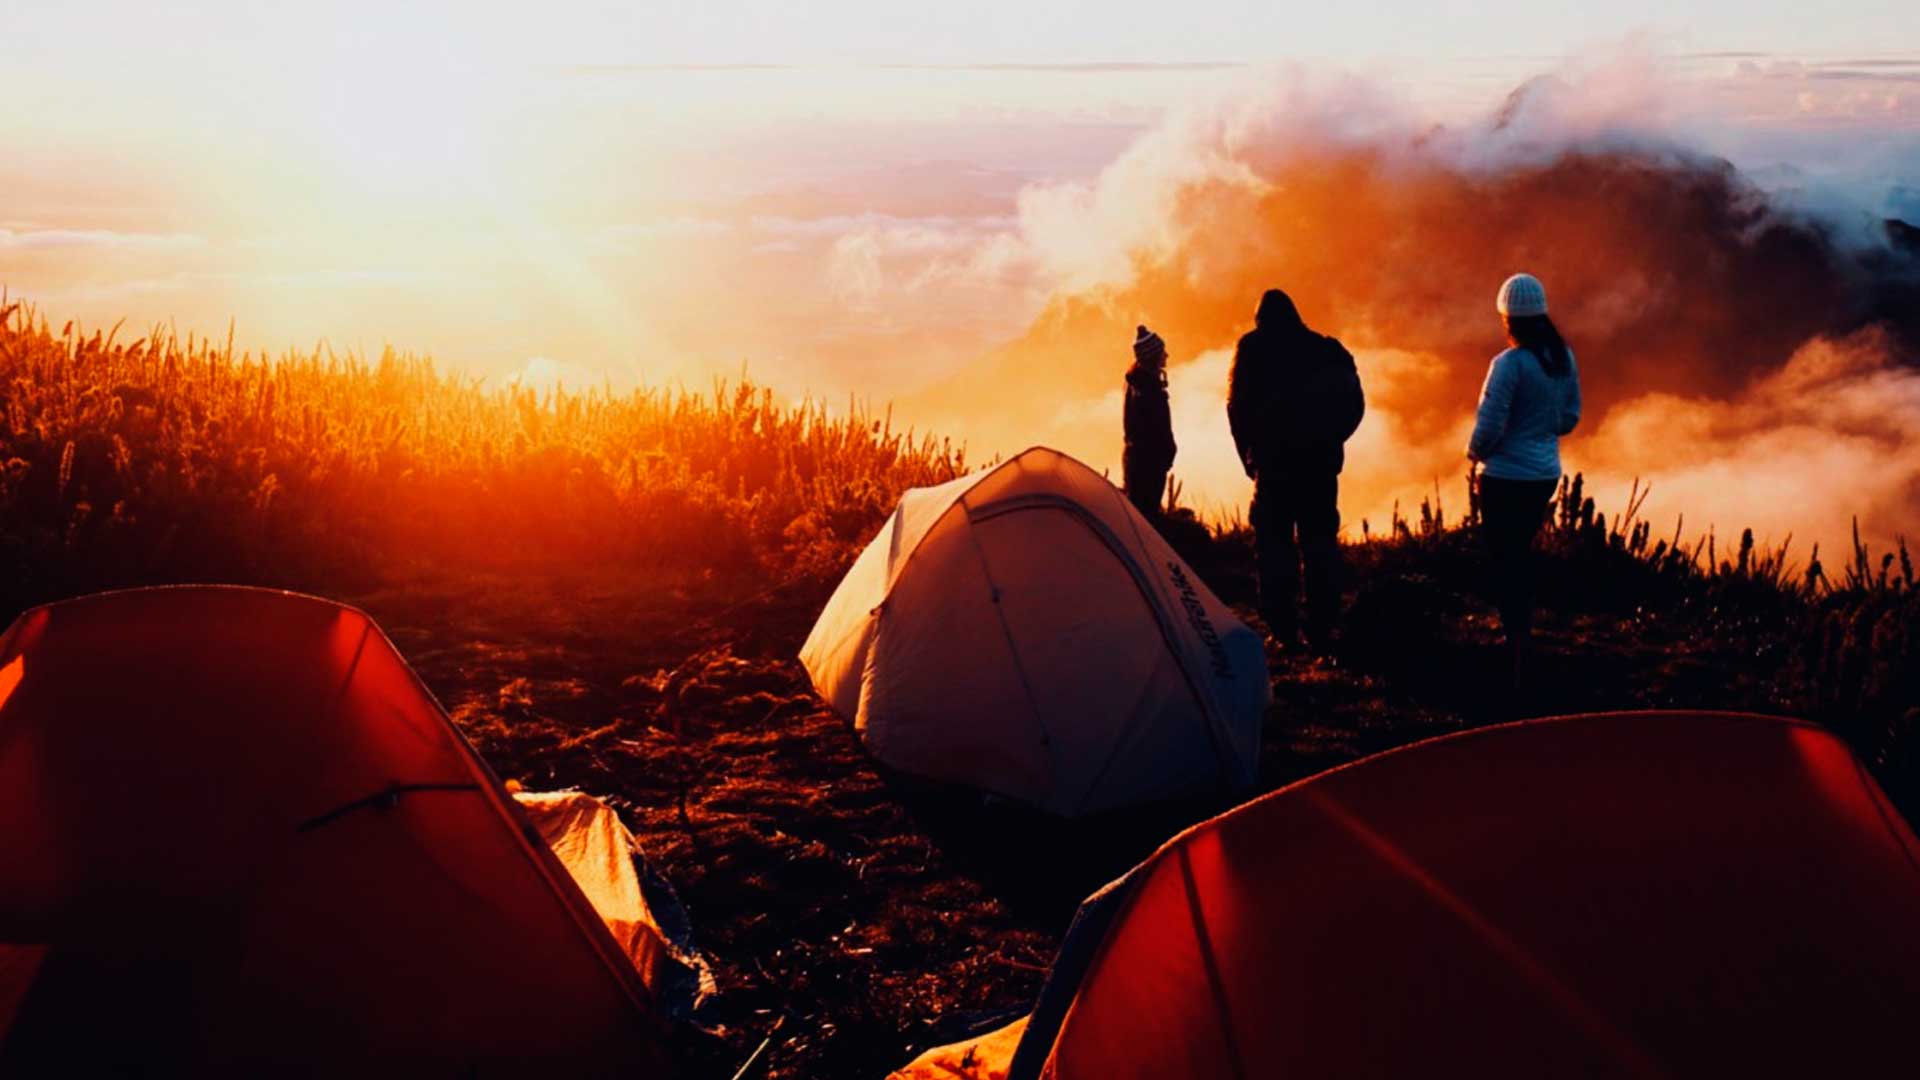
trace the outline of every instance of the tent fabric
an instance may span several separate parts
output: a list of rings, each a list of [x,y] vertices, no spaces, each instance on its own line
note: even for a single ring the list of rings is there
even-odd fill
[[[4,1037],[35,979],[47,953],[46,947],[37,945],[17,945],[0,943],[0,1039]]]
[[[44,950],[0,1040],[0,1074],[60,1061],[72,1071],[132,1066],[184,1071],[336,1072],[377,1061],[382,1071],[501,1073],[533,1067],[583,1074],[657,1075],[664,1070],[663,1031],[643,978],[572,878],[366,614],[294,593],[189,586],[103,594],[27,611],[0,639],[0,671],[12,671],[0,715],[0,938],[11,947],[0,971],[29,971],[20,954]]]
[[[1271,698],[1262,643],[1204,585],[1112,483],[1073,458],[1036,447],[983,471],[903,496],[894,514],[856,560],[824,609],[799,655],[818,691],[853,724],[876,759],[905,773],[977,787],[1071,817],[1214,788],[1245,789],[1255,777],[1261,724]]]
[[[515,801],[601,918],[620,947],[648,986],[667,959],[665,944],[658,933],[634,866],[633,839],[614,811],[603,802],[581,792],[561,792],[514,792]]]
[[[531,792],[515,790],[512,797],[606,925],[663,1012],[674,1017],[689,1015],[716,986],[710,967],[694,947],[678,897],[658,874],[641,875],[648,866],[637,842],[611,807],[593,796],[577,791]]]
[[[1910,1055],[1910,1020],[1920,1005],[1920,844],[1842,741],[1804,722],[1734,714],[1630,712],[1523,722],[1443,737],[1325,772],[1187,830],[1102,894],[1091,917],[1077,919],[1007,1070],[1012,1077],[1527,1075],[1855,1075]]]
[[[890,1074],[888,1080],[1007,1080],[1014,1054],[1028,1024],[1028,1018],[1022,1017],[1004,1026],[973,1038],[928,1050],[906,1066]]]

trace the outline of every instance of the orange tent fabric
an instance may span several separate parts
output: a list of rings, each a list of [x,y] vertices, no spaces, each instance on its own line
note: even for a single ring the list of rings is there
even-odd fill
[[[904,1067],[890,1074],[887,1080],[1007,1080],[1011,1062],[1029,1022],[1029,1018],[1023,1017],[1006,1025],[970,1039],[928,1050]]]
[[[637,844],[614,809],[593,796],[577,791],[513,792],[514,801],[548,847],[552,849],[649,988],[651,1000],[670,1017],[676,1008],[693,1009],[702,995],[713,991],[713,977],[706,963],[688,941],[672,942],[651,902],[635,862],[642,857]],[[685,922],[676,897],[669,894],[666,901],[676,909],[668,918],[667,927]]]
[[[365,614],[313,598],[261,590],[193,586],[104,594],[28,611],[1,637],[0,737],[0,943],[0,1047],[0,1074],[51,1066],[331,1072],[376,1063],[380,1071],[658,1075],[665,1071],[661,1026],[639,973],[561,864]]]
[[[1285,788],[1185,832],[1082,909],[1010,1066],[1012,1077],[1543,1075],[1859,1075],[1911,1057],[1911,1022],[1920,1009],[1920,844],[1844,745],[1825,730],[1799,722],[1730,714],[1630,713],[1531,721],[1458,734],[1370,758]]]

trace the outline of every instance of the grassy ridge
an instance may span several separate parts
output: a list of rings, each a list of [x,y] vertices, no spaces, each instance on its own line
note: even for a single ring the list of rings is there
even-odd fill
[[[425,560],[487,566],[623,563],[670,571],[745,573],[834,564],[890,510],[900,490],[947,479],[965,470],[963,452],[946,442],[914,437],[858,410],[836,418],[819,401],[785,406],[751,383],[716,384],[710,395],[654,388],[623,395],[487,387],[390,350],[375,361],[316,352],[265,359],[159,332],[118,344],[113,333],[58,331],[16,303],[0,315],[0,576],[16,584],[15,602],[92,587],[184,578],[288,581],[362,579]]]
[[[1679,531],[1659,539],[1637,513],[1646,494],[1639,489],[1612,522],[1585,493],[1579,476],[1563,480],[1540,538],[1540,604],[1577,622],[1586,618],[1641,637],[1679,636],[1699,651],[1742,656],[1738,665],[1715,676],[1751,685],[1726,686],[1721,702],[1820,720],[1846,737],[1910,815],[1920,816],[1920,584],[1905,540],[1889,552],[1873,553],[1857,537],[1836,570],[1815,547],[1803,565],[1789,559],[1786,548],[1758,548],[1749,529],[1733,544],[1721,545],[1713,533],[1689,538]],[[1358,586],[1349,620],[1349,650],[1353,660],[1416,681],[1445,676],[1419,670],[1418,656],[1467,616],[1486,567],[1475,529],[1478,508],[1469,482],[1463,519],[1451,523],[1437,502],[1423,502],[1417,520],[1395,515],[1387,535],[1352,548]]]
[[[686,1075],[731,1075],[780,1016],[787,1027],[767,1051],[766,1075],[877,1075],[993,1016],[1030,1007],[1072,906],[1191,819],[1164,816],[1082,832],[962,801],[918,799],[878,775],[845,723],[815,697],[793,657],[835,577],[908,487],[946,480],[966,464],[949,444],[893,432],[883,418],[834,419],[816,404],[780,407],[764,389],[717,386],[713,393],[540,394],[443,375],[424,360],[293,355],[269,362],[160,333],[123,345],[10,310],[0,317],[0,625],[25,603],[145,581],[245,580],[352,598],[374,612],[499,774],[538,787],[578,786],[610,799],[687,903],[722,990],[675,1043]],[[1920,598],[1908,553],[1855,550],[1817,570],[1740,540],[1653,532],[1632,505],[1604,516],[1574,478],[1563,487],[1542,540],[1542,636],[1530,700],[1512,701],[1501,680],[1471,490],[1452,519],[1435,500],[1349,543],[1348,613],[1335,661],[1276,657],[1276,708],[1262,731],[1261,786],[1268,789],[1384,748],[1521,713],[1683,707],[1756,709],[1816,718],[1845,735],[1913,819],[1920,819]],[[1208,527],[1179,510],[1165,531],[1214,591],[1246,611],[1254,590],[1251,537],[1231,521]]]
[[[252,581],[339,593],[429,564],[454,570],[638,567],[652,572],[754,582],[837,574],[907,488],[943,481],[966,470],[963,452],[947,442],[900,432],[859,410],[835,418],[819,402],[785,405],[747,382],[701,394],[651,389],[623,395],[489,388],[410,357],[340,358],[324,352],[268,360],[157,332],[123,345],[110,333],[59,330],[15,304],[0,311],[0,610],[116,585],[185,580]],[[1656,537],[1630,504],[1609,523],[1574,479],[1563,487],[1543,542],[1542,602],[1555,610],[1674,624],[1740,642],[1769,707],[1821,719],[1845,733],[1911,810],[1920,805],[1920,594],[1906,547],[1876,556],[1857,543],[1835,574],[1817,553],[1799,570],[1779,551],[1756,550],[1750,533],[1723,548],[1714,537]],[[1355,589],[1349,638],[1354,658],[1418,683],[1425,647],[1468,619],[1482,569],[1470,492],[1465,516],[1453,522],[1434,504],[1351,547]],[[1247,600],[1245,535],[1209,535],[1188,518],[1182,548],[1223,597]]]

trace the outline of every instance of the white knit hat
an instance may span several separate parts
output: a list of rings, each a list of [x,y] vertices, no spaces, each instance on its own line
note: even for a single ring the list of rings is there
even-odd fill
[[[1507,279],[1500,288],[1496,302],[1497,311],[1504,316],[1523,317],[1547,315],[1548,308],[1544,287],[1538,279],[1527,273],[1517,273]]]

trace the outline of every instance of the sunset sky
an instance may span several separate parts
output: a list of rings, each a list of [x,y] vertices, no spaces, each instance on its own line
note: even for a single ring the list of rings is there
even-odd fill
[[[1920,23],[1909,2],[1801,3],[1150,4],[793,5],[772,3],[292,4],[214,0],[170,5],[29,0],[7,5],[0,60],[0,283],[55,318],[225,335],[231,319],[241,348],[411,349],[491,380],[704,384],[745,367],[786,394],[910,399],[1023,333],[1052,296],[1109,283],[1138,222],[1111,220],[1145,147],[1194,113],[1289,97],[1303,82],[1339,125],[1403,130],[1482,123],[1517,86],[1545,75],[1577,88],[1555,104],[1553,123],[1601,139],[1629,131],[1726,156],[1785,199],[1861,221],[1920,212]],[[1104,416],[1105,384],[1061,405],[1060,416]],[[980,427],[978,444],[1049,439]],[[1177,364],[1223,343],[1173,342]],[[1207,489],[1224,501],[1239,497],[1229,475]]]

